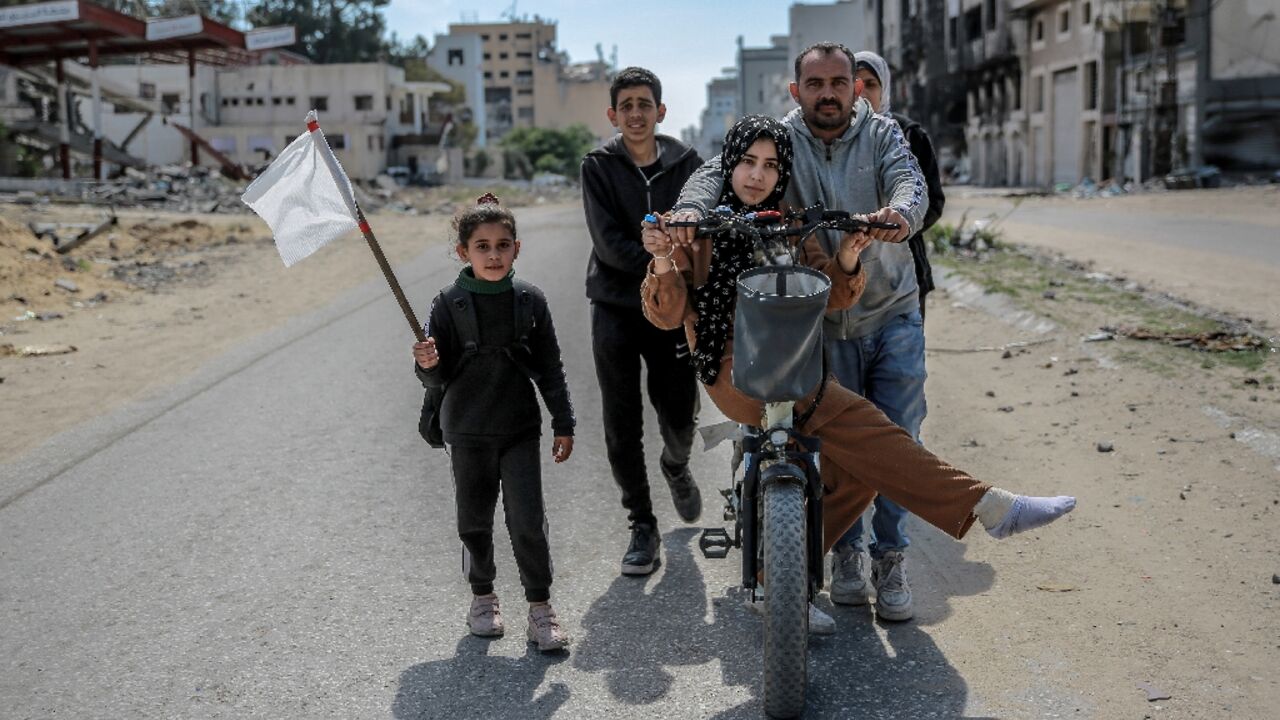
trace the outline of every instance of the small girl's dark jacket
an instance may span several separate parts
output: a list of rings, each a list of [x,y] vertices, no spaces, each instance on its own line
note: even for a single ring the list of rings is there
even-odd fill
[[[473,306],[478,327],[480,352],[464,353],[464,340],[440,294],[432,306],[426,333],[435,339],[441,363],[428,371],[415,364],[416,373],[425,386],[446,387],[440,411],[440,422],[446,444],[476,447],[503,447],[541,434],[541,412],[534,393],[535,383],[550,413],[554,436],[573,436],[576,423],[560,352],[548,304],[541,290],[530,284],[516,280],[514,289],[495,294],[465,293]],[[531,302],[532,327],[524,344],[516,336],[517,302]]]

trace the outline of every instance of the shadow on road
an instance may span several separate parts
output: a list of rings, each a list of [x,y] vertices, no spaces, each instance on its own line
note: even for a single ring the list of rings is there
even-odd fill
[[[681,668],[718,660],[725,688],[740,688],[743,702],[712,717],[720,719],[762,717],[761,688],[761,625],[757,615],[746,607],[744,590],[732,587],[711,597],[711,619],[706,619],[708,598],[705,583],[694,559],[697,530],[680,528],[664,536],[665,572],[651,588],[652,578],[618,577],[587,612],[582,621],[583,636],[571,656],[575,669],[605,674],[607,688],[616,700],[636,706],[655,703],[671,692]],[[868,608],[832,607],[824,601],[824,609],[836,617],[840,629],[834,637],[812,639],[810,646],[810,685],[806,718],[893,717],[963,718],[968,699],[968,686],[926,632],[915,623],[877,624]]]
[[[534,697],[549,667],[567,659],[568,655],[542,654],[529,644],[524,656],[517,658],[488,655],[491,640],[465,634],[459,641],[455,657],[416,665],[403,672],[399,678],[398,689],[392,708],[393,717],[399,720],[421,720],[444,717],[481,720],[514,717],[536,720],[551,718],[569,698],[570,690],[564,683],[553,683],[541,697]]]

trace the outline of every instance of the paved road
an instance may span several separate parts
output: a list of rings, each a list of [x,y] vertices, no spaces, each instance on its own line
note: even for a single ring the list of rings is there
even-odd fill
[[[547,290],[561,335],[580,423],[576,453],[567,465],[545,469],[556,579],[552,593],[575,642],[568,656],[545,657],[525,646],[518,581],[504,535],[499,542],[499,592],[507,601],[510,636],[491,642],[468,636],[462,620],[469,599],[452,518],[452,492],[444,453],[428,449],[415,434],[421,391],[410,370],[410,334],[380,279],[219,358],[167,393],[69,432],[16,464],[0,467],[0,698],[3,717],[211,718],[216,717],[324,718],[759,717],[759,623],[733,591],[736,558],[712,562],[696,556],[696,530],[677,524],[666,496],[657,497],[666,555],[664,570],[649,578],[623,578],[616,571],[628,534],[605,461],[581,280],[587,243],[576,207],[522,210],[521,274]],[[814,644],[810,717],[955,717],[985,707],[921,623],[879,626],[864,612],[840,610],[841,633]],[[939,623],[948,616],[948,596],[982,594],[994,581],[991,566],[964,559],[965,547],[923,527],[917,531],[913,560],[933,580],[917,596],[921,614]],[[419,312],[457,269],[436,245],[398,270]],[[722,450],[697,456],[695,466],[712,519],[720,515],[714,499],[727,473],[727,454]],[[1034,697],[1042,679],[1029,678],[1026,693]],[[718,419],[708,402],[704,421]]]
[[[1012,199],[981,189],[957,188],[949,194],[944,221],[953,223],[988,216],[999,217],[1007,239],[1060,253],[1077,260],[1098,262],[1097,269],[1127,276],[1152,288],[1218,310],[1264,322],[1272,328],[1280,327],[1280,294],[1274,291],[1280,280],[1280,191],[1271,186],[1145,194],[1106,199],[1076,200],[1060,197]]]

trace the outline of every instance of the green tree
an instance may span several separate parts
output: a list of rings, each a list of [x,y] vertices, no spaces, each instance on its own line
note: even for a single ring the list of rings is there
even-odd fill
[[[564,129],[530,128],[516,128],[503,137],[500,143],[504,148],[518,152],[532,168],[540,172],[555,172],[577,179],[582,158],[595,145],[595,138],[585,126],[577,124]]]
[[[298,42],[287,49],[307,56],[317,63],[371,62],[389,58],[389,47],[384,41],[385,21],[381,11],[391,0],[261,0],[248,11],[247,18],[249,24],[256,27],[291,24],[296,27]]]

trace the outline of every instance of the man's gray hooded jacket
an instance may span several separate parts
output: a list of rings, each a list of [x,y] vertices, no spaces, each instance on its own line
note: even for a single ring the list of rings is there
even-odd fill
[[[826,208],[864,214],[890,206],[907,218],[912,234],[922,225],[928,206],[927,188],[922,173],[896,121],[874,113],[865,99],[856,100],[851,126],[843,135],[828,144],[812,135],[798,107],[783,119],[790,128],[795,155],[792,178],[785,201],[796,209],[820,203]],[[912,256],[907,243],[873,242],[860,256],[868,281],[860,300],[852,308],[828,314],[824,331],[827,339],[845,339],[861,337],[877,331],[895,317],[918,308],[918,289]],[[686,183],[675,206],[675,211],[694,209],[706,214],[721,196],[723,177],[717,156],[703,165]],[[841,234],[827,231],[822,239],[827,251],[833,254],[838,248]]]

